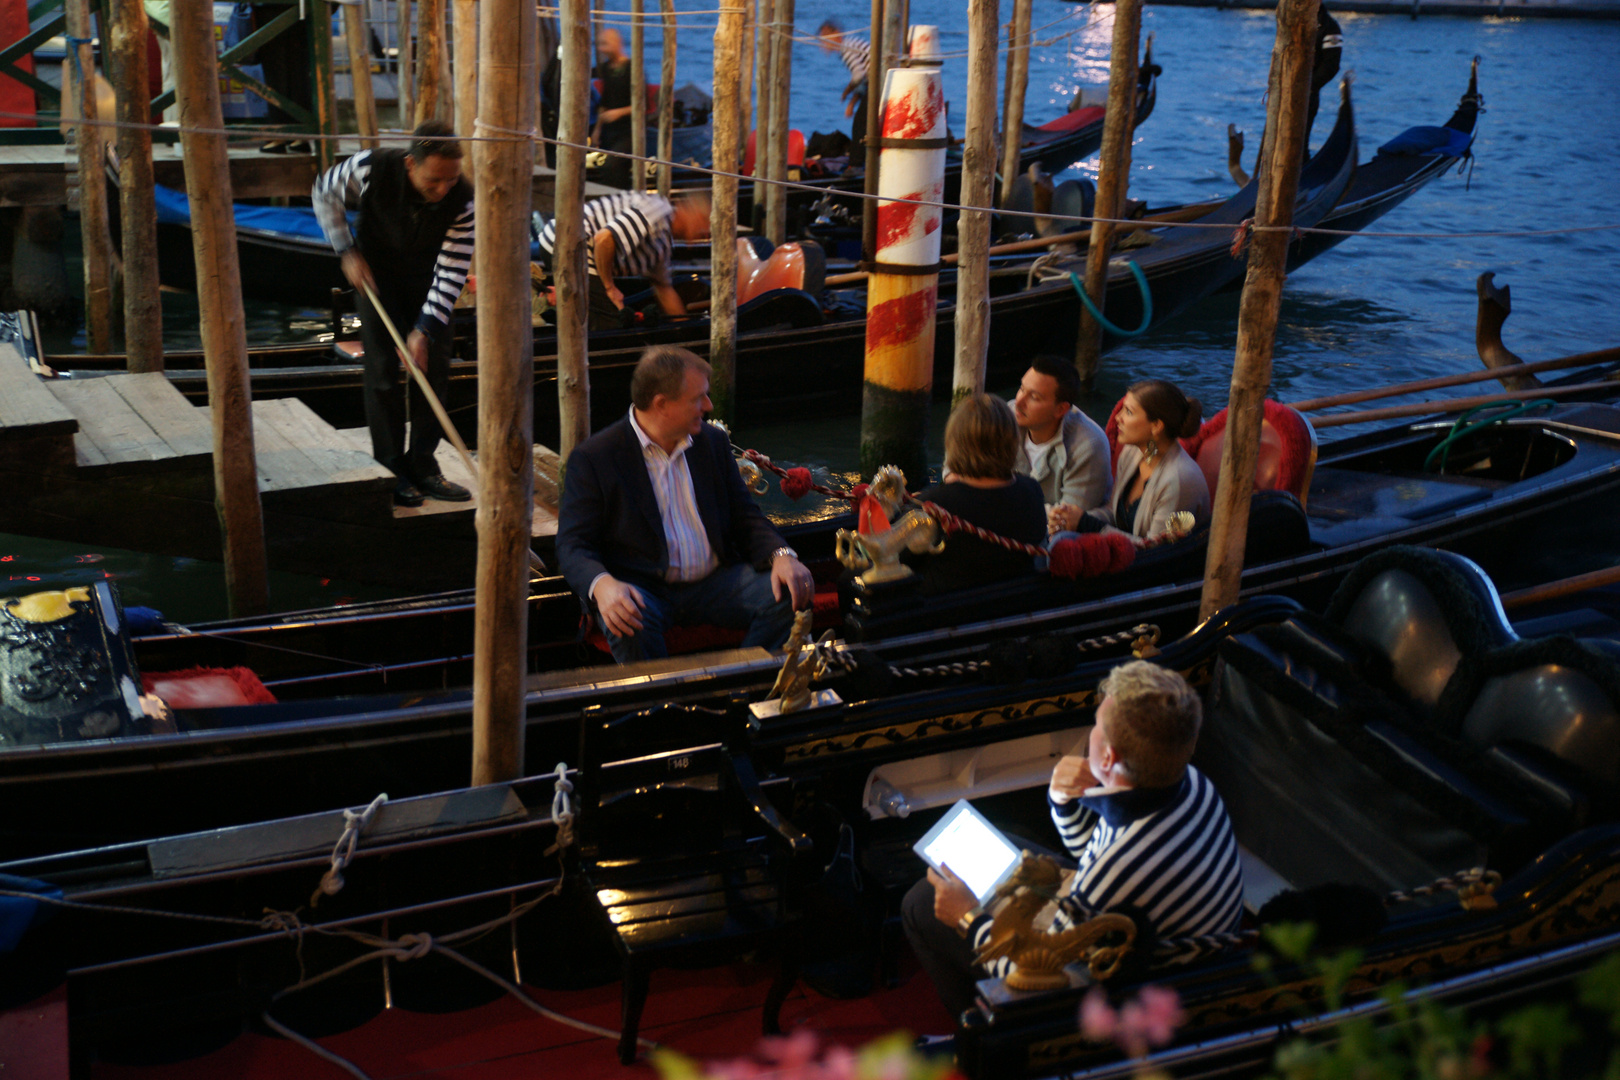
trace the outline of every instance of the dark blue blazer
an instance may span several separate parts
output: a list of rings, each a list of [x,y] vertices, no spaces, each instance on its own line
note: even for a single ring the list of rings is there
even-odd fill
[[[660,594],[665,590],[668,553],[662,522],[639,440],[627,416],[591,436],[572,451],[565,469],[556,546],[560,567],[571,588],[584,600],[591,582],[602,572]],[[766,570],[772,552],[785,543],[746,490],[730,450],[729,438],[719,429],[706,423],[685,454],[698,507],[710,544],[723,566],[744,561]]]

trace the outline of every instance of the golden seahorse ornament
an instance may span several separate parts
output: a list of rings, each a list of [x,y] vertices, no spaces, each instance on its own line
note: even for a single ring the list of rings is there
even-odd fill
[[[986,964],[1005,957],[1014,965],[1004,981],[1015,990],[1054,990],[1069,986],[1065,966],[1085,957],[1092,979],[1100,981],[1112,977],[1135,941],[1137,927],[1127,915],[1101,913],[1081,925],[1059,931],[1037,928],[1034,924],[1041,911],[1060,894],[1062,870],[1053,858],[1024,851],[1019,867],[996,891],[986,906],[996,909],[989,936],[975,954],[979,963]]]

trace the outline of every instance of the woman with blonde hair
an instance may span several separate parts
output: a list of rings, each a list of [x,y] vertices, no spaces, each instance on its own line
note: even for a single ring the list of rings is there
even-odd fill
[[[952,411],[945,433],[945,480],[924,490],[918,498],[935,504],[966,521],[1004,537],[1038,546],[1046,540],[1045,498],[1038,484],[1029,477],[1015,475],[1020,436],[1011,408],[999,397],[981,393],[963,398]],[[996,545],[962,531],[947,536],[943,553],[909,558],[921,573],[925,594],[968,588],[1031,572],[1034,567],[1032,556]]]
[[[1172,514],[1190,510],[1199,526],[1209,520],[1211,504],[1207,483],[1197,464],[1182,450],[1179,440],[1197,435],[1202,421],[1202,405],[1168,381],[1151,378],[1131,385],[1117,414],[1117,443],[1121,447],[1116,464],[1113,495],[1107,506],[1089,512],[1101,525],[1114,527],[1139,541],[1167,532]]]

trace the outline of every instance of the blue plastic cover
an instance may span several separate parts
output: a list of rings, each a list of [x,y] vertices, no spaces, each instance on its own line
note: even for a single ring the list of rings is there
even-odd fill
[[[12,952],[29,929],[52,916],[52,908],[30,897],[18,896],[0,896],[0,956]],[[63,895],[61,888],[40,881],[0,873],[0,890],[15,893],[29,893],[60,900]]]
[[[1378,148],[1378,155],[1415,156],[1431,154],[1459,157],[1468,150],[1472,137],[1470,133],[1443,126],[1420,126],[1410,128]]]
[[[241,204],[233,204],[235,223],[239,227],[279,234],[288,237],[317,241],[324,245],[326,239],[312,208],[284,207],[271,207]],[[159,223],[190,225],[189,202],[185,193],[160,185],[154,185],[157,215]],[[352,227],[357,216],[351,212],[349,216]]]

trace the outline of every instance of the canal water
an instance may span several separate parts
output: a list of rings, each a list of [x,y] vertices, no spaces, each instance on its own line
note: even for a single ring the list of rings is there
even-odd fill
[[[1620,344],[1620,308],[1608,291],[1620,268],[1620,230],[1575,232],[1583,227],[1620,224],[1613,202],[1615,148],[1620,142],[1620,22],[1340,14],[1345,40],[1342,71],[1352,72],[1362,158],[1409,126],[1443,124],[1466,87],[1470,58],[1481,56],[1480,88],[1485,100],[1471,167],[1436,181],[1372,227],[1398,236],[1354,237],[1289,278],[1274,354],[1274,393],[1284,401],[1479,368],[1474,348],[1475,277],[1487,269],[1512,288],[1515,311],[1503,335],[1509,347],[1531,361]],[[1264,95],[1276,19],[1268,12],[1148,6],[1142,19],[1163,72],[1155,112],[1135,135],[1130,194],[1155,206],[1216,197],[1234,190],[1226,167],[1228,122],[1249,133],[1246,167],[1251,168],[1264,116]],[[1132,380],[1146,375],[1173,379],[1204,402],[1207,415],[1224,406],[1233,354],[1238,295],[1214,296],[1166,327],[1106,355],[1087,412],[1102,418]],[[1037,0],[1027,117],[1037,124],[1062,112],[1080,84],[1105,84],[1113,8]],[[856,478],[858,419],[805,422],[788,417],[737,431],[738,442],[849,482]],[[802,41],[794,49],[792,124],[806,132],[848,127],[838,95],[848,78],[838,58]],[[939,25],[953,132],[960,137],[965,96],[965,5],[959,0],[911,0],[912,22]],[[677,82],[708,87],[715,17],[712,4],[682,0]],[[249,302],[249,332],[254,340],[301,340],[327,329],[324,313]],[[126,593],[144,576],[196,578],[181,590],[188,608],[218,608],[218,599],[190,595],[218,570],[157,559],[149,571],[130,563]],[[831,16],[860,31],[868,18],[862,7],[830,0],[799,0],[795,22],[805,38]],[[166,294],[166,328],[173,347],[196,346],[195,300]],[[277,591],[283,608],[365,591],[350,586],[306,584]],[[784,518],[825,512],[771,494],[768,509]],[[1331,125],[1335,94],[1324,90],[1318,141]],[[814,358],[803,358],[784,377],[815,380]],[[936,402],[933,426],[936,462],[946,409]],[[656,66],[660,37],[655,26],[647,34],[648,59]],[[46,564],[85,553],[49,546]],[[1094,161],[1064,175],[1094,176]],[[628,11],[628,0],[608,0],[602,7]],[[0,592],[14,590],[0,573]]]

